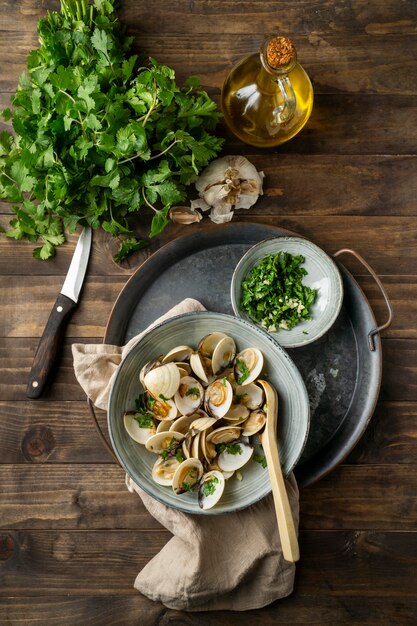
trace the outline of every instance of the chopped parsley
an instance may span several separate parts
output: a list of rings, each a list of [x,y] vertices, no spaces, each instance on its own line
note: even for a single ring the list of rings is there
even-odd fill
[[[235,368],[240,374],[237,380],[238,385],[242,385],[244,381],[248,378],[250,373],[248,368],[244,362],[243,360],[237,358]]]
[[[161,456],[163,460],[167,460],[168,456],[173,456],[174,453],[176,455],[177,451],[177,447],[178,448],[180,444],[177,442],[175,438],[171,438],[171,439],[166,449],[161,452],[160,455]]]
[[[198,388],[196,387],[191,387],[186,391],[185,395],[187,396],[191,396],[200,397],[200,392]]]
[[[267,466],[267,461],[265,456],[261,455],[254,455],[253,460],[258,463],[265,469]]]
[[[169,400],[169,398],[167,398],[161,393],[160,395],[159,393],[159,398],[165,402]]]
[[[211,478],[203,483],[201,490],[204,496],[208,497],[209,496],[214,494],[216,488],[215,485],[219,483],[218,477],[214,476]]]
[[[147,398],[146,402],[147,406],[148,407],[151,412],[154,408],[156,401],[153,397],[149,395]]]
[[[223,386],[226,387],[227,385],[227,377],[224,377],[222,381],[223,382]]]
[[[185,460],[181,450],[182,449],[178,448],[175,455],[176,460],[180,463],[184,461]]]
[[[186,491],[192,492],[193,489],[189,482],[183,482],[182,484],[182,488]]]
[[[134,414],[134,418],[137,422],[140,428],[151,428],[155,425],[152,418],[152,414],[148,412],[145,403],[144,394],[140,394],[139,398],[135,399],[136,413]]]
[[[229,454],[235,455],[238,454],[242,454],[242,449],[240,445],[231,443],[232,444],[217,444],[216,446],[216,450],[218,454],[223,453],[221,452],[225,451]]]
[[[270,332],[277,332],[281,330],[290,330],[301,321],[311,320],[310,308],[315,301],[318,292],[302,283],[303,278],[308,272],[301,266],[306,259],[301,255],[292,255],[281,250],[278,254],[268,255],[257,265],[252,268],[242,283],[242,296],[239,308],[246,313]]]

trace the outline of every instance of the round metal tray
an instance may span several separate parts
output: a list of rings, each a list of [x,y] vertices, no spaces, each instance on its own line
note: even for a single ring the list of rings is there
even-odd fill
[[[295,471],[299,486],[310,485],[329,472],[347,456],[362,435],[373,413],[379,393],[382,365],[381,343],[376,322],[371,307],[359,286],[340,261],[336,260],[342,275],[344,286],[344,302],[336,322],[326,334],[315,342],[304,347],[287,350],[299,369],[307,387],[311,410],[311,425],[306,447]],[[295,234],[283,229],[253,223],[234,223],[221,226],[208,226],[205,230],[181,237],[162,247],[141,265],[122,289],[110,315],[104,339],[105,343],[122,345],[145,328],[158,317],[185,298],[192,297],[198,300],[209,310],[233,314],[229,295],[232,273],[239,260],[252,245],[271,236]]]

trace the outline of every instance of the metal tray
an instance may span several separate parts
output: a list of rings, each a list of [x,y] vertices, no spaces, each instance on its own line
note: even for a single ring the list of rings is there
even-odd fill
[[[364,432],[376,405],[381,381],[382,357],[379,331],[388,326],[392,317],[390,305],[382,285],[366,262],[349,249],[337,252],[335,257],[344,252],[351,252],[367,267],[381,288],[390,313],[387,323],[378,328],[368,301],[352,276],[340,262],[336,260],[342,275],[344,286],[344,303],[335,324],[323,337],[305,347],[287,350],[299,369],[306,385],[310,400],[311,414],[310,432],[304,452],[295,470],[299,486],[309,485],[328,473],[346,457]],[[208,310],[233,314],[230,299],[230,282],[234,268],[244,253],[254,244],[271,236],[296,234],[283,229],[253,223],[233,223],[220,226],[208,226],[205,230],[181,237],[164,246],[143,263],[126,284],[118,296],[108,321],[104,342],[116,345],[123,345],[161,315],[186,297],[198,299]]]

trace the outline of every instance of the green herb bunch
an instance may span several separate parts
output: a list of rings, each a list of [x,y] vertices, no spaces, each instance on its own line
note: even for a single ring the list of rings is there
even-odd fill
[[[16,239],[27,238],[33,243],[40,241],[42,245],[34,249],[34,256],[44,259],[54,255],[55,247],[65,242],[64,229],[74,232],[78,223],[105,230],[120,239],[121,245],[115,260],[120,261],[127,253],[145,246],[146,242],[137,240],[129,225],[129,215],[146,206],[152,209],[151,238],[161,232],[167,224],[170,207],[185,199],[186,188],[221,149],[222,140],[212,135],[219,118],[215,103],[199,87],[198,79],[191,77],[181,89],[176,84],[174,71],[153,59],[139,67],[138,56],[129,54],[133,38],[125,36],[115,11],[115,0],[61,0],[61,12],[50,12],[38,25],[40,48],[32,52],[27,59],[27,71],[21,76],[17,92],[12,98],[13,112],[7,108],[2,113],[5,120],[12,120],[15,137],[6,132],[0,133],[0,197],[13,204],[14,218],[6,235]]]
[[[247,276],[242,282],[242,293],[240,305],[241,310],[246,312],[253,319],[270,331],[289,330],[301,321],[311,320],[310,309],[316,298],[316,291],[302,283],[303,277],[307,275],[307,271],[302,265],[305,259],[302,255],[293,255],[282,251],[275,255],[269,254],[257,265],[252,268]]]

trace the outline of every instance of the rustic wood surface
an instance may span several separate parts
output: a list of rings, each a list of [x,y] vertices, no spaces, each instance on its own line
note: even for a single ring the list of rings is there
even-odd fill
[[[234,62],[257,49],[265,34],[275,30],[294,37],[300,60],[312,78],[316,96],[312,117],[303,132],[286,145],[268,152],[242,145],[223,128],[227,152],[247,155],[266,175],[265,193],[254,208],[234,218],[278,225],[306,235],[331,253],[343,247],[353,247],[369,261],[384,283],[395,310],[395,322],[383,337],[384,367],[380,399],[369,428],[347,460],[323,480],[301,492],[300,548],[295,589],[290,597],[258,611],[193,614],[172,611],[139,595],[132,587],[136,573],[165,543],[170,536],[125,489],[123,473],[104,449],[89,415],[83,393],[73,375],[70,346],[74,341],[101,342],[114,300],[135,268],[164,243],[185,232],[183,227],[171,226],[146,249],[118,266],[113,261],[114,244],[107,234],[94,232],[92,256],[82,299],[70,323],[54,384],[43,400],[29,402],[24,393],[37,344],[68,267],[77,237],[71,235],[54,260],[45,263],[32,258],[30,244],[0,239],[0,624],[71,626],[139,625],[144,626],[198,626],[327,624],[388,625],[416,624],[417,617],[416,552],[417,434],[417,44],[417,7],[414,0],[299,0],[153,0],[122,0],[121,15],[138,48],[175,67],[179,79],[196,73],[216,100],[223,80]],[[7,105],[30,49],[36,45],[36,23],[46,10],[58,8],[59,0],[0,0],[0,107]],[[384,301],[371,278],[353,261],[345,259],[367,295],[379,321],[385,319]],[[8,225],[10,206],[0,202],[0,227]],[[145,235],[150,218],[145,212],[137,221],[137,232]],[[206,229],[207,221],[187,228]]]

